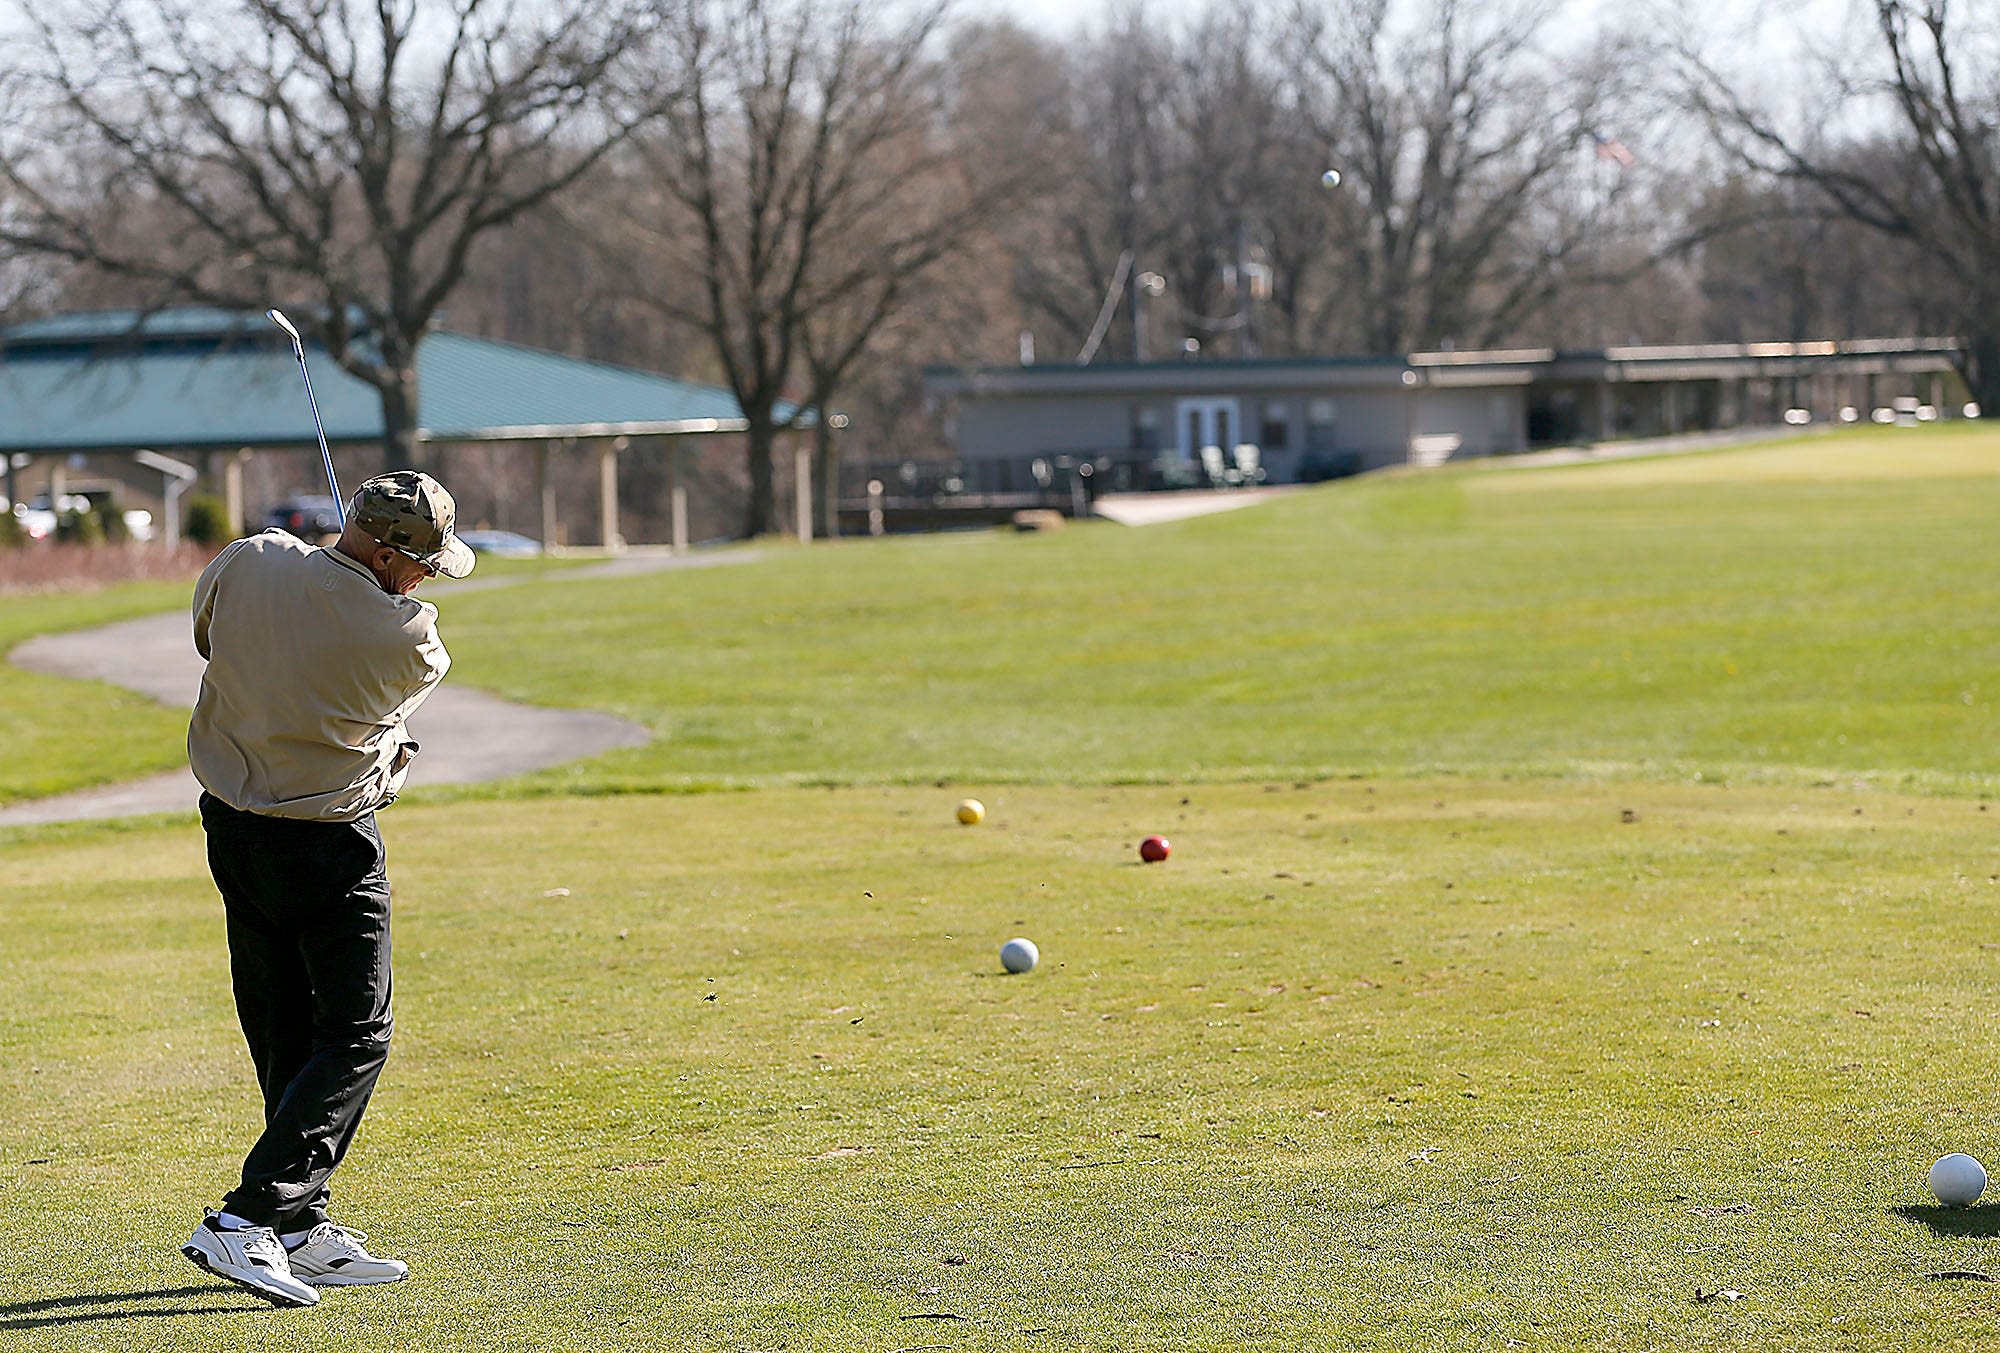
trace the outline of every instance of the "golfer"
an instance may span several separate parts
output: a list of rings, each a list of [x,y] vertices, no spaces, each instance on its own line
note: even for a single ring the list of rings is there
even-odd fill
[[[405,723],[444,676],[450,661],[436,631],[436,608],[411,595],[427,577],[470,574],[474,556],[455,536],[452,497],[429,475],[404,470],[369,480],[355,493],[343,533],[332,548],[312,547],[277,529],[231,543],[200,576],[193,599],[194,642],[207,664],[188,737],[212,873],[224,904],[235,1004],[263,1095],[265,1127],[244,1163],[240,1184],[196,1228],[181,1252],[202,1268],[278,1305],[313,1306],[321,1288],[393,1282],[408,1275],[405,1263],[369,1254],[362,1235],[330,1220],[328,1184],[352,1141],[386,1057],[391,1034],[390,889],[374,813],[397,798],[418,748]]]

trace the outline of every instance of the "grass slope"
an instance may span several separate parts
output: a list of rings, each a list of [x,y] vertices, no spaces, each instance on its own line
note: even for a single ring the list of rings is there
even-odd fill
[[[398,1049],[340,1190],[344,1216],[415,1265],[408,1284],[275,1314],[199,1277],[173,1249],[231,1177],[258,1114],[230,1010],[220,914],[189,824],[37,828],[0,838],[0,1348],[563,1349],[1886,1348],[2000,1345],[2000,1312],[1981,1291],[1927,1274],[1994,1267],[1999,1209],[1925,1209],[1921,1169],[1949,1148],[1990,1155],[1987,919],[2000,865],[1986,802],[1890,792],[1986,788],[1995,587],[1983,566],[2000,437],[1954,429],[1830,438],[1669,462],[1374,480],[1178,527],[842,544],[735,569],[445,597],[458,678],[533,700],[615,707],[660,729],[656,746],[486,793],[947,778],[974,782],[992,813],[977,831],[950,822],[954,791],[894,786],[400,804],[386,819],[398,892]],[[1000,977],[996,949],[1014,933],[1042,944],[1041,971]],[[1167,866],[1133,864],[1135,839],[1157,829],[1177,842]],[[41,714],[38,694],[0,685],[12,727]]]
[[[316,1312],[272,1313],[196,1274],[173,1252],[200,1206],[227,1184],[258,1114],[229,1008],[220,919],[192,830],[147,829],[25,843],[10,851],[0,931],[0,1345],[54,1349],[1090,1349],[1918,1347],[2000,1342],[2000,1312],[1975,1289],[1924,1275],[1994,1265],[1995,1208],[1945,1214],[1922,1208],[1921,1169],[1948,1148],[1990,1149],[1986,941],[1996,865],[1992,815],[1975,803],[1852,791],[1400,781],[996,792],[986,828],[959,829],[937,790],[877,789],[401,807],[386,818],[398,887],[398,1045],[339,1192],[344,1217],[414,1264],[398,1288],[332,1294]],[[1040,971],[1001,977],[996,948],[1016,932],[1041,941]],[[1151,828],[1176,837],[1172,862],[1138,867],[1131,844]]]
[[[85,785],[117,782],[164,770],[183,762],[186,715],[110,685],[41,676],[0,661],[0,726],[5,729],[0,758],[0,803],[64,792]],[[107,624],[185,604],[190,591],[187,583],[136,583],[89,591],[0,596],[0,655],[35,635]]]
[[[1048,539],[996,534],[851,543],[777,555],[758,567],[531,588],[454,600],[445,619],[459,678],[528,701],[612,709],[658,730],[653,746],[546,774],[539,788],[585,790],[793,781],[921,782],[936,779],[1074,783],[1398,772],[1766,776],[1863,772],[1924,788],[1990,789],[2000,577],[1990,566],[1992,521],[2000,514],[2000,432],[1963,428],[1839,435],[1669,460],[1514,473],[1481,470],[1325,486],[1250,511],[1134,531],[1101,524]]]
[[[0,660],[0,751],[0,805],[101,784],[112,784],[184,765],[187,714],[107,683],[68,680],[29,673]],[[167,610],[186,611],[194,579],[181,581],[113,584],[107,587],[0,596],[0,658],[20,642],[37,635],[87,628]],[[479,580],[529,578],[588,564],[581,557],[520,560],[483,558],[476,576]],[[454,583],[433,584],[425,595],[450,603]]]

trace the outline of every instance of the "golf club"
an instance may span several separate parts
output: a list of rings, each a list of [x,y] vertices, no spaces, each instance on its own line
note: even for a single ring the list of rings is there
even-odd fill
[[[267,309],[267,316],[289,336],[304,379],[306,390],[331,492],[334,500],[337,519],[344,530],[344,504],[313,392],[300,334],[295,327],[279,309]]]

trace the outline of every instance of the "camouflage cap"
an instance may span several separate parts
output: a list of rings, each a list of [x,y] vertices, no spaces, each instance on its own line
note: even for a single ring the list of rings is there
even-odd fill
[[[436,479],[419,471],[404,470],[378,476],[363,483],[353,497],[351,519],[370,537],[424,563],[450,578],[463,578],[472,572],[476,560],[471,550],[454,535],[455,505],[453,498]]]

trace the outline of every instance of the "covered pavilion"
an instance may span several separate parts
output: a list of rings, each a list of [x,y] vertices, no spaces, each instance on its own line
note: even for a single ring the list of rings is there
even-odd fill
[[[212,309],[71,314],[0,329],[0,464],[6,468],[6,496],[46,489],[54,502],[85,472],[112,473],[138,495],[163,505],[169,540],[177,536],[179,493],[202,472],[216,482],[233,528],[244,528],[243,464],[261,452],[317,450],[312,420],[289,339],[262,316]],[[433,331],[417,347],[420,437],[429,446],[511,442],[535,448],[543,542],[560,540],[550,461],[585,446],[596,455],[599,540],[619,549],[619,455],[652,444],[667,460],[674,546],[688,544],[684,447],[694,438],[743,432],[746,423],[734,395],[721,388],[446,331]],[[326,352],[308,343],[306,352],[326,437],[334,449],[381,447],[384,421],[375,388],[339,368]],[[182,458],[198,455],[204,470]]]

